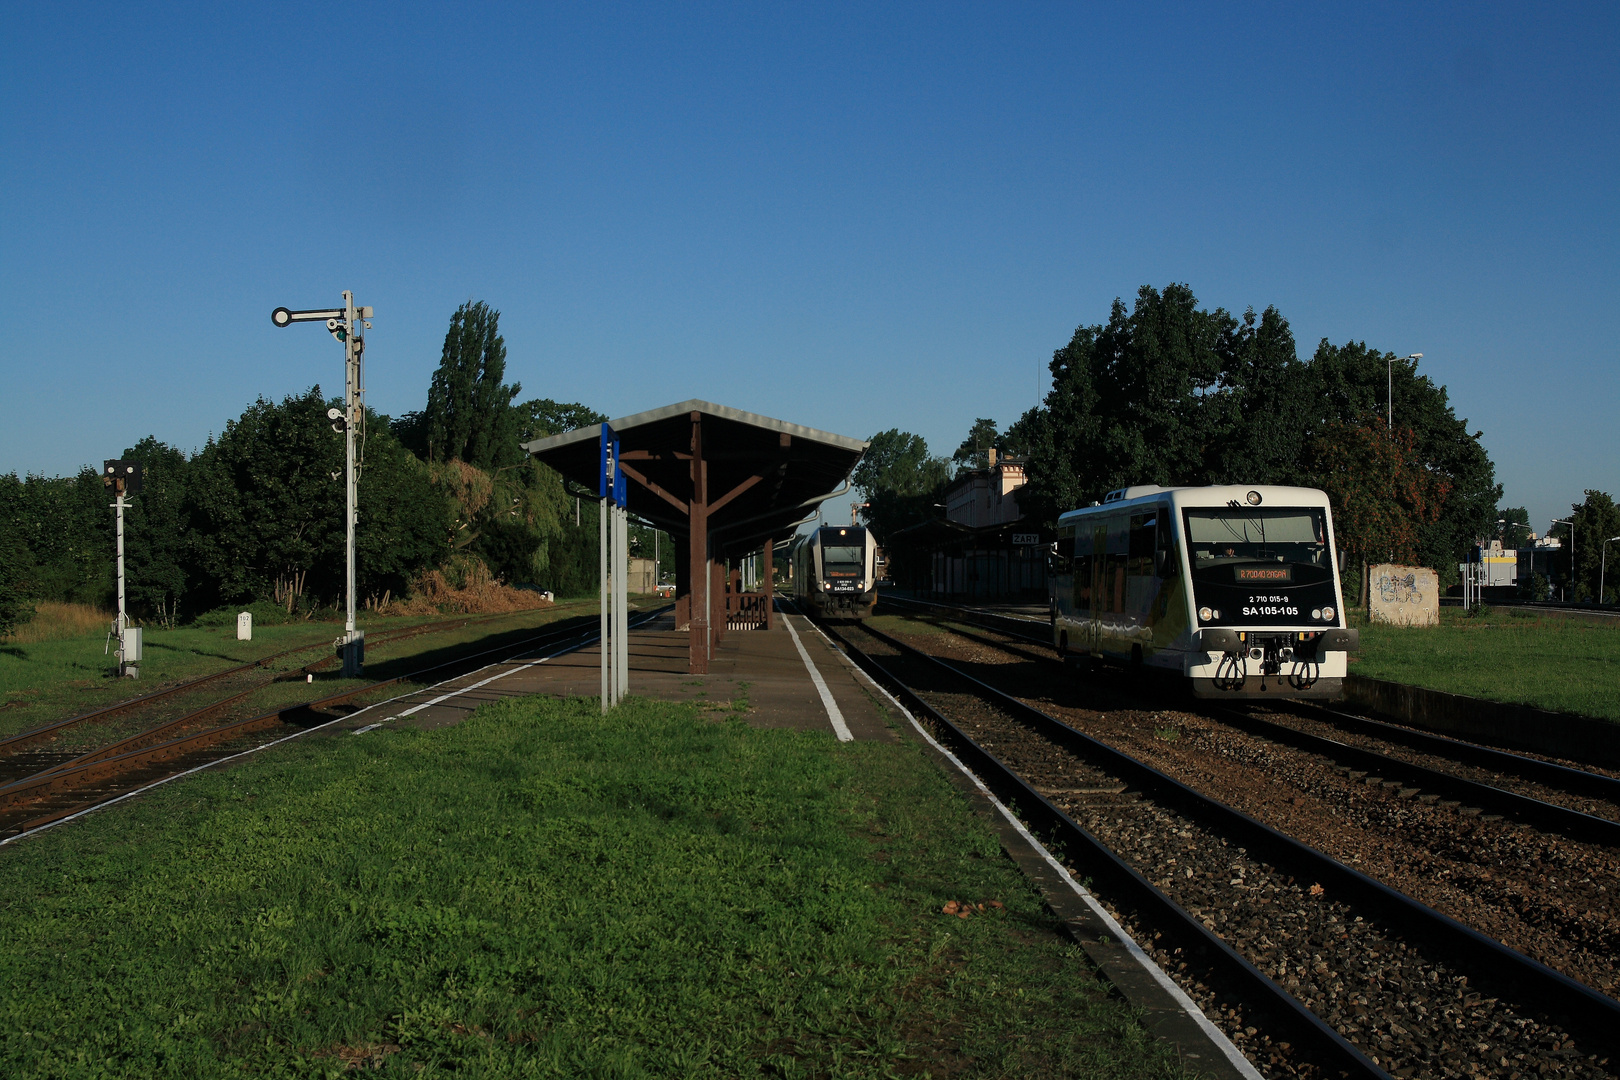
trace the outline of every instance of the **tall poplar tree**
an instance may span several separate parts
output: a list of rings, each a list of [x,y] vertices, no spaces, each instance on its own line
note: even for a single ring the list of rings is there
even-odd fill
[[[499,313],[481,301],[469,301],[454,312],[443,346],[441,362],[431,379],[426,408],[419,422],[425,427],[428,458],[433,461],[459,460],[482,469],[491,470],[518,463],[523,456],[519,445],[521,418],[511,405],[522,387],[503,383],[507,349],[498,327]]]

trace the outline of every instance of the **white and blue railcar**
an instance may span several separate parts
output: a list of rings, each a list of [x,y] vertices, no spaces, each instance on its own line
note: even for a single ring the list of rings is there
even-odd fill
[[[1280,486],[1222,486],[1191,488],[1140,486],[1110,492],[1103,503],[1061,515],[1048,570],[1053,644],[1061,655],[1115,661],[1157,669],[1186,681],[1198,697],[1235,698],[1340,696],[1349,653],[1358,647],[1358,631],[1347,628],[1329,500],[1320,490]]]
[[[870,616],[876,601],[875,544],[868,530],[859,526],[823,526],[797,538],[791,550],[791,567],[794,600],[803,611],[830,619],[862,619]]]

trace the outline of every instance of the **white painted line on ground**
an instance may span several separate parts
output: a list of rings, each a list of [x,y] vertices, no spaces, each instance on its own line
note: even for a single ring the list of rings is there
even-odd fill
[[[957,768],[1033,848],[1067,885],[1103,922],[1130,954],[1194,1021],[1246,1080],[1264,1080],[1263,1076],[1219,1028],[1211,1022],[1201,1009],[1139,945],[1090,892],[1084,888],[1056,858],[954,753],[937,741],[885,687],[868,677],[867,681],[901,712],[924,740]],[[830,646],[836,647],[820,628],[816,627]]]
[[[841,741],[853,741],[853,736],[843,716],[823,678],[817,669],[794,628],[787,614],[783,613],[782,622],[786,625],[795,646],[819,694],[837,737]]]

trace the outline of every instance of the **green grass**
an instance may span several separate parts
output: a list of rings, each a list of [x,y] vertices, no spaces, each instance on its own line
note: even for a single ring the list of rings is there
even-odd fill
[[[401,1076],[1181,1076],[1177,1066],[1103,987],[978,819],[912,742],[838,744],[825,734],[750,729],[732,713],[708,720],[697,708],[632,700],[604,719],[590,700],[529,699],[488,706],[457,728],[310,739],[228,772],[202,774],[0,852],[0,1073],[10,1077],[336,1076],[349,1061]],[[965,920],[941,913],[948,900],[1003,902]]]
[[[1439,627],[1417,629],[1361,622],[1361,650],[1350,666],[1351,673],[1480,698],[1531,705],[1620,721],[1620,626],[1570,618],[1545,616],[1509,608],[1486,609],[1471,615],[1443,608]]]

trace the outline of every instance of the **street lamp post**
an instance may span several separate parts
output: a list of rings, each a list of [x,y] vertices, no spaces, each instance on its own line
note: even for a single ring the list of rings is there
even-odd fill
[[[1574,599],[1575,553],[1575,523],[1570,519],[1552,519],[1553,524],[1563,523],[1570,525],[1570,562],[1568,588],[1570,595],[1570,599]]]
[[[280,306],[272,312],[273,324],[282,328],[297,322],[324,322],[332,336],[345,346],[346,369],[344,410],[332,409],[327,412],[334,429],[345,434],[346,478],[346,607],[345,634],[336,643],[342,654],[342,675],[346,678],[360,677],[363,661],[363,635],[356,628],[356,585],[355,536],[357,516],[356,429],[363,421],[362,357],[365,345],[364,338],[356,332],[359,324],[369,329],[374,310],[368,306],[356,307],[351,291],[344,290],[344,308],[295,311]]]
[[[1620,536],[1616,536],[1603,541],[1602,550],[1602,557],[1600,560],[1600,587],[1597,599],[1599,604],[1604,603],[1604,585],[1606,570],[1606,545],[1611,542],[1620,541]]]
[[[1386,365],[1386,374],[1387,384],[1386,391],[1387,413],[1387,427],[1390,433],[1393,434],[1392,403],[1392,366],[1397,358],[1389,355]],[[1420,360],[1424,353],[1414,353],[1400,359],[1404,362]]]

